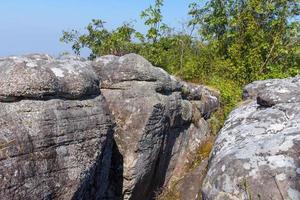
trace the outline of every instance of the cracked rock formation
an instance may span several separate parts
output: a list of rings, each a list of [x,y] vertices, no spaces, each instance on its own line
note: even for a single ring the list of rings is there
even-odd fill
[[[300,81],[299,77],[277,80],[257,81],[246,86],[243,95],[245,102],[230,114],[223,128],[220,132],[215,143],[210,159],[209,168],[202,190],[204,199],[215,200],[233,200],[250,199],[257,200],[261,199],[296,200],[300,200],[300,95],[299,93]]]
[[[76,199],[85,200],[120,199],[145,200],[152,199],[163,186],[167,187],[185,174],[186,166],[198,148],[211,135],[207,120],[219,105],[218,94],[204,86],[185,83],[174,78],[161,69],[154,67],[141,56],[131,54],[120,57],[104,56],[90,62],[75,56],[66,56],[56,59],[46,55],[34,54],[28,56],[0,58],[0,199],[21,200],[63,200]],[[203,172],[200,167],[197,174]]]
[[[167,74],[164,70],[154,67],[142,57],[134,54],[130,54],[121,57],[111,56],[100,57],[93,62],[93,66],[97,74],[101,80],[101,90],[107,101],[116,123],[115,139],[119,154],[119,163],[112,167],[113,177],[120,177],[112,182],[108,194],[108,198],[142,200],[152,199],[162,186],[168,186],[171,182],[180,178],[184,173],[187,162],[202,142],[205,141],[210,134],[209,126],[206,120],[210,115],[214,111],[219,107],[218,94],[203,86],[198,86],[179,81]],[[123,185],[122,190],[118,189],[119,185]]]
[[[108,184],[112,150],[113,124],[107,104],[99,89],[99,80],[94,72],[87,62],[70,58],[64,58],[57,60],[45,55],[31,55],[22,57],[0,58],[0,195],[0,199],[14,200],[57,199],[63,200],[72,199],[102,199]]]

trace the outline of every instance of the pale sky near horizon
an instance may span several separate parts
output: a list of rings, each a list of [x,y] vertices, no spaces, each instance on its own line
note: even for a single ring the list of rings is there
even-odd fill
[[[107,22],[107,28],[112,28],[117,26],[126,21],[135,21],[136,27],[140,32],[145,29],[139,16],[141,11],[153,4],[154,0],[111,0],[109,1],[99,0],[12,0],[0,0],[0,56],[17,55],[32,53],[47,53],[51,55],[56,56],[63,52],[72,52],[70,46],[58,42],[63,30],[79,29],[83,31],[85,26],[94,18],[100,18]],[[163,13],[165,18],[165,22],[173,27],[180,28],[182,21],[187,21],[188,17],[187,13],[189,4],[195,0],[165,0],[165,5],[163,9]]]

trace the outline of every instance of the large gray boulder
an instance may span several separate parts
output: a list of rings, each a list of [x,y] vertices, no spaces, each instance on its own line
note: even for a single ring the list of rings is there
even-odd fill
[[[0,199],[9,199],[13,200],[58,199],[64,200],[75,199],[103,199],[108,185],[109,172],[111,163],[113,128],[113,124],[107,104],[99,89],[99,80],[89,65],[78,58],[71,58],[54,59],[45,55],[28,55],[30,56],[0,58]]]
[[[101,80],[101,92],[105,97],[116,123],[115,139],[117,148],[118,160],[112,167],[112,177],[107,198],[118,199],[125,199],[142,200],[152,199],[162,186],[167,187],[171,182],[181,178],[184,174],[187,163],[198,148],[202,141],[205,141],[210,134],[209,126],[206,120],[212,112],[216,110],[219,103],[218,98],[218,94],[203,86],[198,86],[179,81],[169,75],[163,70],[153,66],[142,57],[134,54],[131,54],[120,57],[112,56],[104,56],[96,59],[92,64],[96,73]],[[120,191],[120,185],[123,186]]]
[[[295,200],[300,200],[300,95],[299,91],[300,85],[300,79],[297,77],[280,80],[276,80],[258,81],[246,86],[243,95],[245,102],[233,111],[228,118],[215,143],[214,147],[210,160],[209,169],[202,190],[204,199],[219,200],[237,200],[246,199],[258,200],[262,199]]]

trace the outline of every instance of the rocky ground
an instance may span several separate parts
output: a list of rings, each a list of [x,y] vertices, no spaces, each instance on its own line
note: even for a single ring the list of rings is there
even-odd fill
[[[214,144],[208,121],[212,113],[219,108],[219,96],[217,92],[202,85],[195,85],[178,80],[161,69],[154,67],[141,56],[131,54],[120,57],[112,56],[103,56],[90,62],[75,56],[64,56],[58,59],[45,55],[34,54],[29,56],[0,58],[0,200],[33,200],[38,199],[53,200],[62,200],[73,199],[92,200],[111,199],[150,200],[156,197],[186,200],[200,199],[215,200],[263,200],[267,199],[282,200],[300,200],[300,94],[300,77],[278,80],[258,81],[246,86],[243,94],[244,100],[228,117]],[[193,162],[201,151],[207,154],[201,162]],[[163,187],[163,194],[170,189],[175,190],[175,195],[159,195]],[[213,149],[208,159],[211,145]]]

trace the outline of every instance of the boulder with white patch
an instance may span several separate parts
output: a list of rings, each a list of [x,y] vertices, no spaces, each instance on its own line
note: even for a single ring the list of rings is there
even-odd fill
[[[0,58],[0,101],[14,101],[22,99],[47,99],[55,97],[70,99],[74,99],[83,98],[87,96],[97,96],[99,93],[99,81],[96,75],[87,61],[84,61],[78,58],[65,57],[61,59],[54,59],[46,55],[33,54],[35,55],[31,55],[20,57],[14,57]]]
[[[245,102],[231,113],[228,118],[218,136],[211,154],[209,169],[202,190],[204,199],[219,200],[227,199],[230,200],[250,199],[257,200],[263,199],[294,200],[300,200],[300,101],[300,94],[299,92],[300,80],[297,76],[296,78],[277,80],[257,81],[245,87],[244,96]]]

